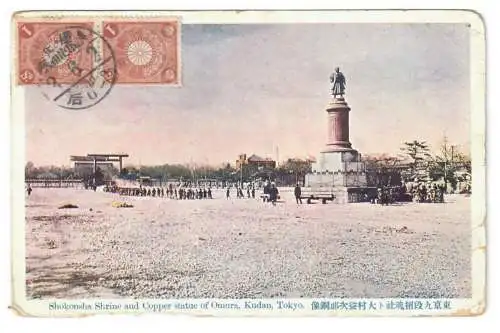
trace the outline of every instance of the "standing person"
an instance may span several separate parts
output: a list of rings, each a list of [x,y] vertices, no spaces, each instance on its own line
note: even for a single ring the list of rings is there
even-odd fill
[[[438,199],[440,203],[444,203],[444,187],[445,186],[441,185],[439,186],[438,187],[438,197],[439,197]]]
[[[427,193],[426,189],[425,184],[421,184],[421,198],[420,202],[424,203],[425,202],[427,197]]]
[[[430,193],[429,189],[429,185],[425,185],[424,183],[423,187],[424,191],[424,197],[423,199],[425,203],[429,202],[429,197]]]
[[[299,183],[297,183],[296,188],[295,186],[294,192],[296,200],[296,203],[299,204],[299,203],[302,204],[301,195],[301,189]]]
[[[278,195],[278,190],[275,184],[276,183],[272,183],[270,188],[269,191],[269,198],[271,202],[273,205],[273,207],[276,203]]]
[[[264,201],[269,200],[269,197],[271,185],[269,182],[266,182],[266,184],[263,189],[263,193],[264,195],[263,199]]]
[[[250,198],[250,186],[247,186],[247,198]]]
[[[434,203],[437,202],[436,197],[437,199],[436,193],[437,189],[436,188],[436,184],[432,184],[432,186],[430,188],[429,192],[430,202]]]
[[[226,192],[226,199],[229,199],[230,197],[230,189],[228,185]]]
[[[382,188],[378,187],[377,190],[377,203],[379,204],[383,204],[383,195]]]
[[[251,194],[253,199],[255,199],[255,187],[252,187]]]
[[[212,199],[212,192],[210,186],[207,191],[208,198],[211,199]]]
[[[32,189],[29,183],[26,190],[27,190],[28,197],[29,195],[30,197],[32,190]]]

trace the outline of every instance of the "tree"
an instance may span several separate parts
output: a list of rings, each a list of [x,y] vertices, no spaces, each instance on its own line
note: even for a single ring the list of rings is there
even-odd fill
[[[403,146],[401,149],[403,157],[407,160],[409,159],[409,169],[405,172],[403,172],[403,176],[408,179],[413,180],[422,177],[427,170],[427,163],[431,157],[428,144],[424,141],[419,141],[415,140],[410,142],[404,142]]]
[[[104,168],[106,169],[102,170],[103,174],[103,179],[107,181],[111,180],[117,176],[119,175],[119,171],[116,167],[112,166],[109,168]]]
[[[28,161],[25,166],[25,179],[32,178],[36,177],[36,175],[34,175],[35,167],[33,162],[29,161]]]
[[[364,161],[367,169],[380,170],[392,170],[396,168],[400,164],[401,160],[399,157],[392,156],[385,154],[380,155],[368,155],[364,157]]]
[[[462,167],[467,170],[468,173],[471,173],[471,160],[470,156],[459,151],[456,155],[456,163]]]
[[[297,158],[290,158],[285,161],[281,163],[277,171],[284,184],[288,184],[292,183],[303,182],[304,178],[307,173],[311,172],[312,161],[308,160],[304,160]]]
[[[446,137],[444,137],[443,142],[438,153],[434,156],[429,169],[429,174],[432,180],[442,179],[447,189],[447,184],[451,184],[452,188],[455,189],[457,183],[460,179],[459,172],[465,170],[470,176],[471,168],[471,162],[469,157],[458,150],[456,145],[450,145]]]
[[[389,186],[393,185],[400,184],[401,180],[401,169],[400,167],[401,159],[395,156],[384,154],[381,155],[369,155],[365,156],[363,160],[364,160],[370,183],[379,186]]]

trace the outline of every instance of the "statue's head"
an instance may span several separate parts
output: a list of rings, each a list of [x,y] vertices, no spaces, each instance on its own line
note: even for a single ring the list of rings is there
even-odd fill
[[[339,72],[339,67],[335,67],[335,72],[339,73],[337,72]]]

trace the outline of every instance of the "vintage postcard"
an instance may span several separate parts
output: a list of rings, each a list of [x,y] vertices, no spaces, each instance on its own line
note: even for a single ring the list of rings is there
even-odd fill
[[[465,11],[390,11],[236,11],[18,12],[12,16],[12,167],[13,247],[12,251],[13,307],[21,315],[49,317],[118,313],[153,313],[216,316],[424,316],[477,315],[485,311],[485,215],[485,26],[477,13]]]

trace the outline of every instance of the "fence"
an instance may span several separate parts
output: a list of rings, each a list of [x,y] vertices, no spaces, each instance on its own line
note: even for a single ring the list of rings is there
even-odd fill
[[[25,183],[30,185],[33,188],[72,188],[83,187],[83,179],[29,179],[25,179]]]

